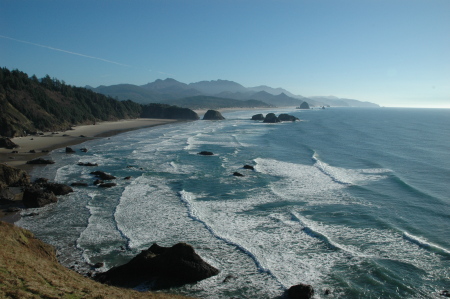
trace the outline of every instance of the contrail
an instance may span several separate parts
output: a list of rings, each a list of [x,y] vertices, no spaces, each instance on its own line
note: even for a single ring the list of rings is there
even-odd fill
[[[127,67],[132,67],[132,66],[124,64],[109,60],[97,57],[87,55],[70,51],[52,47],[22,40],[17,39],[6,36],[0,35],[1,38],[12,40],[18,42],[32,45],[56,51],[58,51],[66,53],[83,57],[93,59],[99,60],[105,62],[114,64]]]

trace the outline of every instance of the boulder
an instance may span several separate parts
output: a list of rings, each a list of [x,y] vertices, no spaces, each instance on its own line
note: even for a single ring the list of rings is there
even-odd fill
[[[89,151],[88,150],[87,148],[81,148],[80,151],[85,153]]]
[[[251,119],[252,120],[254,120],[263,121],[265,118],[263,114],[255,114],[257,115],[253,115]]]
[[[96,171],[89,173],[92,174],[98,177],[102,180],[111,180],[116,179],[116,177],[106,173],[102,171]]]
[[[65,149],[65,153],[75,153],[75,150],[71,149],[73,148],[67,147]]]
[[[306,102],[302,102],[302,103],[299,108],[300,109],[310,109],[310,107],[308,103]]]
[[[267,117],[265,117],[263,122],[266,123],[279,123],[280,121],[277,116],[273,113],[270,113],[265,116]]]
[[[238,172],[234,172],[233,175],[234,176],[243,177],[244,175]]]
[[[202,151],[197,154],[199,155],[215,155],[211,152],[207,151]]]
[[[254,167],[250,165],[244,165],[243,168],[245,169],[254,170]]]
[[[30,184],[30,178],[28,174],[24,171],[4,164],[0,164],[0,189],[7,186],[25,186]]]
[[[53,164],[56,162],[52,160],[42,159],[44,158],[37,158],[39,159],[30,160],[32,161],[27,161],[26,164]]]
[[[310,285],[303,284],[299,284],[290,287],[287,292],[290,299],[307,299],[312,298],[314,294],[314,290],[312,286]]]
[[[213,267],[201,259],[195,252],[193,247],[185,243],[180,243],[168,248],[159,246],[154,243],[148,250],[144,250],[130,261],[126,264],[112,268],[106,272],[98,274],[95,278],[98,281],[118,286],[134,287],[143,283],[152,282],[155,289],[165,288],[182,285],[188,283],[194,283],[218,274],[219,270]]]
[[[56,183],[46,183],[42,185],[46,191],[51,192],[56,195],[58,196],[61,195],[65,195],[70,193],[74,191],[73,190],[70,186],[64,184]]]
[[[97,163],[85,162],[87,163],[83,162],[78,162],[77,165],[82,166],[86,166],[95,167],[99,165]]]
[[[93,184],[96,185],[102,184],[105,182],[102,180],[98,179],[94,181]]]
[[[71,185],[71,186],[76,187],[84,187],[88,186],[88,184],[84,182],[73,182]]]
[[[104,188],[109,188],[113,187],[117,185],[116,183],[101,183],[97,186]]]
[[[288,114],[280,114],[278,117],[279,120],[282,121],[290,121],[294,122],[298,120],[300,120],[296,117]]]
[[[6,138],[0,138],[0,148],[12,149],[20,147],[19,146],[13,142],[8,138],[4,137]]]
[[[23,204],[28,208],[37,208],[42,207],[48,204],[57,202],[57,198],[53,192],[46,191],[43,189],[39,187],[35,186],[27,188],[26,188],[23,194]]]
[[[208,110],[205,114],[203,118],[203,120],[224,120],[225,118],[223,117],[219,111],[213,110]]]

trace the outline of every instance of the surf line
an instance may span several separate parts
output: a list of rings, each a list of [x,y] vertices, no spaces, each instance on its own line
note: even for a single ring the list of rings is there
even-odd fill
[[[287,289],[287,286],[283,284],[275,274],[271,270],[264,267],[253,253],[241,245],[233,241],[221,236],[215,232],[213,228],[211,227],[204,221],[199,217],[196,210],[189,201],[188,197],[190,197],[189,193],[184,190],[179,192],[181,201],[186,205],[188,211],[188,215],[190,218],[203,224],[206,229],[216,238],[223,241],[228,244],[236,247],[240,251],[249,256],[254,262],[259,272],[265,273],[273,277],[275,281],[285,289]]]

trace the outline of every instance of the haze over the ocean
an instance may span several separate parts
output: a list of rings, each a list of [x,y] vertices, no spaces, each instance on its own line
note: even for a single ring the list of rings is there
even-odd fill
[[[0,0],[0,66],[20,70],[40,78],[48,74],[75,86],[94,86],[127,83],[139,85],[169,77],[187,83],[205,80],[228,79],[249,87],[261,85],[284,88],[295,94],[306,96],[331,95],[373,102],[385,106],[422,107],[450,107],[450,2],[446,0],[389,0],[317,0],[250,1],[234,0],[103,1],[70,0],[58,1],[43,0],[35,1],[20,1]]]

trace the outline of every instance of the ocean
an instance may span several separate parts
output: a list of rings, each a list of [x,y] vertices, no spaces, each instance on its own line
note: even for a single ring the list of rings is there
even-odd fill
[[[85,263],[105,262],[102,271],[123,263],[154,243],[164,246],[171,246],[179,242],[190,243],[203,259],[221,271],[219,275],[199,282],[165,291],[204,298],[277,298],[290,286],[300,283],[311,284],[315,290],[315,298],[443,298],[438,293],[450,288],[450,109],[364,108],[336,108],[304,110],[274,108],[270,110],[233,111],[223,114],[226,120],[185,122],[137,130],[106,138],[89,141],[75,147],[77,154],[66,154],[62,148],[49,154],[56,164],[35,168],[33,178],[46,177],[54,181],[69,184],[78,181],[89,182],[89,187],[74,187],[76,192],[60,198],[58,203],[36,210],[37,216],[28,216],[33,210],[25,210],[17,225],[31,230],[37,237],[57,247],[59,260],[65,265],[82,271]],[[270,124],[250,120],[253,114],[269,112],[293,114],[301,121]],[[93,186],[92,170],[101,170],[116,176],[117,187],[103,189]],[[99,163],[96,168],[77,166],[78,162]],[[212,151],[214,156],[198,156],[199,151]],[[242,169],[246,164],[254,166],[254,170]],[[87,153],[78,152],[81,147],[89,148]],[[242,173],[242,177],[233,176],[234,172]]]

